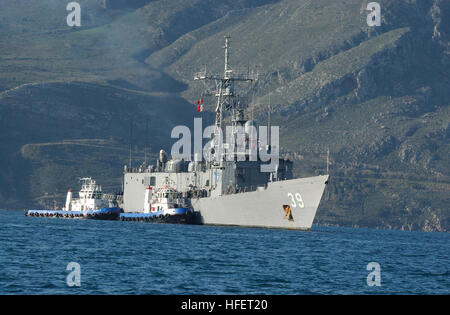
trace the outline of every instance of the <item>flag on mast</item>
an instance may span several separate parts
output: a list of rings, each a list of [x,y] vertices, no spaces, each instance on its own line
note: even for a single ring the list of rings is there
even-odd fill
[[[197,104],[197,112],[202,112],[203,110],[203,98],[200,98],[202,99],[196,101],[195,103]]]

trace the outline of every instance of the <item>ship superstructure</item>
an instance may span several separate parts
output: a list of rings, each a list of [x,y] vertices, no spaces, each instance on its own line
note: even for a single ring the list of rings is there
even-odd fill
[[[97,184],[95,180],[90,177],[82,178],[80,180],[82,184],[79,193],[79,199],[72,199],[72,191],[70,188],[67,194],[66,200],[66,204],[63,210],[80,211],[93,210],[110,207],[110,201],[103,199],[103,195],[101,186]]]

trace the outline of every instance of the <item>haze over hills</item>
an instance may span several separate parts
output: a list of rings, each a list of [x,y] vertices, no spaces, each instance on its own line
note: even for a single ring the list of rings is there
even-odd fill
[[[76,177],[91,175],[110,189],[119,189],[123,165],[127,163],[131,120],[133,124],[133,164],[142,163],[144,146],[154,155],[160,148],[171,149],[170,131],[176,124],[192,125],[195,109],[192,102],[199,96],[201,86],[192,81],[193,74],[206,66],[208,71],[220,73],[223,69],[223,36],[231,35],[231,65],[233,69],[255,68],[260,76],[249,98],[254,115],[259,122],[265,124],[269,101],[273,110],[271,123],[280,125],[282,152],[293,159],[297,175],[314,175],[325,171],[325,152],[330,149],[332,162],[330,183],[316,217],[316,223],[322,224],[447,231],[450,227],[449,195],[450,91],[450,2],[438,0],[412,0],[378,1],[382,8],[382,27],[367,27],[367,1],[359,0],[330,1],[324,0],[222,0],[171,0],[149,1],[79,0],[82,10],[82,27],[70,29],[66,23],[66,3],[62,1],[17,0],[0,4],[0,160],[4,166],[0,172],[0,207],[16,208],[62,200],[68,184],[76,188]],[[210,122],[214,103],[206,98],[204,117]]]

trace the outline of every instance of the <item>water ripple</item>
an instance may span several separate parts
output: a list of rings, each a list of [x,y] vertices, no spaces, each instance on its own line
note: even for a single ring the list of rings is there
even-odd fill
[[[125,222],[69,220],[25,217],[22,212],[0,211],[2,226],[0,230],[0,293],[5,294],[435,294],[450,294],[449,268],[450,238],[449,233],[426,233],[343,228],[316,227],[310,232],[223,227],[167,225]],[[81,267],[81,287],[69,287],[66,283],[67,272],[66,267],[69,262],[78,262]],[[366,282],[369,271],[365,269],[369,262],[378,262],[381,266],[381,287],[369,287]]]

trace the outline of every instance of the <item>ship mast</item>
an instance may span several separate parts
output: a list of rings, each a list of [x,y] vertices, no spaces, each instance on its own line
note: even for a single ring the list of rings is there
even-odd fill
[[[229,41],[231,37],[229,36],[225,36],[225,47],[224,45],[225,53],[224,70],[224,77],[227,77],[228,75],[228,68],[229,50],[230,46],[229,45]]]
[[[236,74],[230,67],[229,63],[230,41],[231,36],[225,36],[224,55],[224,71],[223,76],[206,73],[206,67],[204,72],[198,73],[194,76],[194,80],[213,81],[215,82],[215,90],[204,93],[202,95],[212,95],[216,97],[216,108],[215,129],[214,136],[217,140],[223,133],[223,120],[225,111],[231,111],[232,118],[233,134],[235,133],[235,128],[240,121],[243,121],[244,117],[244,110],[241,99],[234,91],[234,82],[238,81],[243,82],[250,82],[255,81],[255,78],[248,73],[245,75]],[[224,152],[218,146],[221,142],[214,141],[214,152]],[[224,156],[223,153],[219,160],[223,160]]]

